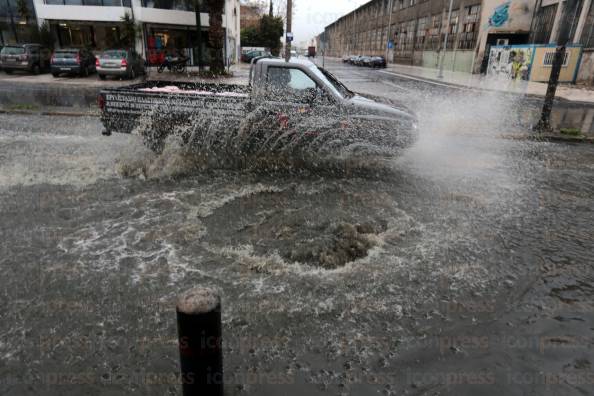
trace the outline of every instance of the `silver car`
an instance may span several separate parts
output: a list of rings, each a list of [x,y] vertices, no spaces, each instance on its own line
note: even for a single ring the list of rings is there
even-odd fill
[[[96,65],[97,72],[100,79],[105,80],[107,76],[116,76],[116,77],[133,79],[140,75],[145,73],[144,59],[133,49],[115,49],[113,50],[108,50],[97,56]]]

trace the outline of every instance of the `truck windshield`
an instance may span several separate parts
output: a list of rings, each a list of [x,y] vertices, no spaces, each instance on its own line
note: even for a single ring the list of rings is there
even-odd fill
[[[6,55],[18,55],[23,54],[25,53],[25,49],[22,47],[12,47],[8,46],[4,48],[3,48],[1,52],[1,54]]]
[[[342,97],[346,98],[351,98],[355,94],[351,91],[328,71],[320,67],[316,67],[321,73],[326,81],[339,92]]]

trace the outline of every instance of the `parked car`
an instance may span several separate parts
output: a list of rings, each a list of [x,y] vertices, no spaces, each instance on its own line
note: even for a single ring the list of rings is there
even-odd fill
[[[361,56],[352,56],[349,60],[348,64],[349,63],[353,65],[356,65],[360,57]]]
[[[51,72],[54,77],[57,77],[61,74],[87,76],[91,73],[96,71],[96,58],[91,52],[85,49],[61,49],[54,52],[51,59]]]
[[[384,57],[382,56],[376,56],[371,58],[371,67],[376,67],[385,68],[386,66],[386,61]]]
[[[6,73],[10,74],[14,71],[20,70],[29,72],[34,74],[38,74],[49,69],[50,61],[50,50],[38,44],[19,44],[15,45],[8,45],[3,48],[0,53],[0,66]]]
[[[133,49],[112,49],[104,52],[96,58],[96,68],[98,75],[101,80],[105,80],[107,76],[114,76],[122,78],[128,78],[132,79],[141,74],[145,74],[145,60]]]
[[[371,57],[365,56],[359,56],[355,61],[355,65],[359,66],[363,66],[365,64],[365,60]]]
[[[343,56],[342,62],[345,63],[349,63],[352,57],[353,56],[349,55],[344,57]]]
[[[251,51],[244,54],[242,54],[241,59],[243,62],[250,63],[254,58],[264,56],[271,56],[271,53],[267,51],[255,50],[257,51]]]
[[[361,62],[361,66],[372,67],[373,58],[368,56],[364,56]]]

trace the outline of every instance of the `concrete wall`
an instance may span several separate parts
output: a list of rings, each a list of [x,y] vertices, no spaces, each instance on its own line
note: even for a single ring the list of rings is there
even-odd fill
[[[446,51],[444,59],[444,70],[449,71],[470,72],[473,58],[473,50],[458,50],[456,51]],[[438,59],[439,53],[436,51],[422,51],[422,62],[421,64],[423,67],[438,68]]]
[[[576,81],[578,83],[584,83],[592,85],[594,84],[594,49],[583,50],[581,62]]]
[[[551,66],[544,66],[543,61],[546,53],[554,54],[557,49],[553,47],[536,47],[530,75],[530,81],[544,82],[548,82],[551,72]],[[560,82],[573,82],[576,74],[576,69],[580,60],[581,48],[572,47],[574,48],[567,48],[568,56],[567,65],[562,67],[559,79]]]

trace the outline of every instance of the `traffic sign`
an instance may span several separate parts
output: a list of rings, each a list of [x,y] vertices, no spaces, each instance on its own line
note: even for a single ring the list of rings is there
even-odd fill
[[[389,40],[388,45],[388,49],[393,49],[394,47],[394,42],[391,40]]]

